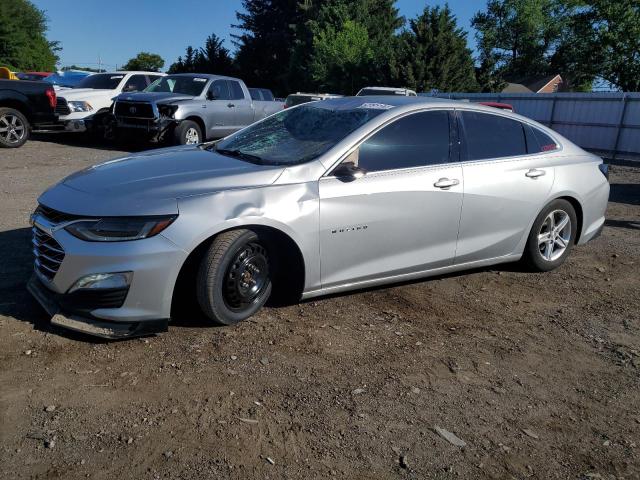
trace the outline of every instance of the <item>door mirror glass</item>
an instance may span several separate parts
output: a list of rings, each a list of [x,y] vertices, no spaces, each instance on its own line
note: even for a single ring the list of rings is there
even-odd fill
[[[212,101],[217,99],[219,97],[217,97],[215,92],[211,90],[208,90],[206,96],[207,100]]]

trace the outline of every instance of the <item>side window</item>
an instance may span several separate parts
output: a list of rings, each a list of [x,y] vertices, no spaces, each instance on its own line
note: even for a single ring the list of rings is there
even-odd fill
[[[229,88],[231,93],[231,95],[230,99],[235,100],[245,99],[245,96],[241,86],[240,86],[239,82],[230,80],[226,82],[229,84]]]
[[[147,83],[145,75],[134,75],[129,78],[125,84],[123,88],[123,92],[131,92],[142,91],[147,87]]]
[[[148,84],[150,84],[159,79],[163,77],[162,76],[156,75],[149,75],[147,76],[148,80]]]
[[[520,122],[501,116],[476,112],[463,111],[462,116],[464,131],[465,146],[468,160],[478,160],[523,155],[527,154],[527,147],[524,127]]]
[[[268,101],[274,101],[274,97],[271,91],[267,89],[260,89],[260,90],[262,94],[263,100]]]
[[[213,99],[218,100],[229,100],[230,98],[226,80],[216,80],[212,82],[209,88],[209,93]]]
[[[254,100],[258,101],[262,100],[260,90],[256,88],[249,88],[250,96],[251,94],[251,99]]]
[[[372,136],[359,147],[356,157],[345,160],[352,161],[358,166],[369,172],[415,167],[445,163],[449,162],[450,143],[449,128],[449,116],[447,110],[414,113],[395,121]]]
[[[559,146],[554,139],[549,136],[549,135],[538,129],[533,127],[530,127],[537,141],[539,149],[538,152],[545,152],[557,150],[559,149]]]

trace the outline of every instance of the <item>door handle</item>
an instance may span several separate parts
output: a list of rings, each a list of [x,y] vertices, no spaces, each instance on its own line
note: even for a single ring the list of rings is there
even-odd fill
[[[227,106],[228,108],[232,108],[236,106],[232,103],[228,103]]]
[[[530,178],[535,179],[539,177],[543,176],[547,173],[543,170],[535,169],[531,169],[525,173],[526,176]]]
[[[460,183],[458,179],[457,179],[440,178],[437,182],[434,183],[434,186],[438,188],[445,189],[449,189],[450,187],[458,185]]]

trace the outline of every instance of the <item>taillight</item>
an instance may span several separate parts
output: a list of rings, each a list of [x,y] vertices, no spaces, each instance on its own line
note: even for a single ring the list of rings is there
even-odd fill
[[[598,165],[598,167],[607,180],[609,180],[609,168],[608,164],[602,163]]]
[[[49,100],[49,105],[50,103],[51,108],[55,110],[57,103],[57,96],[53,87],[50,87],[46,89],[45,93]]]

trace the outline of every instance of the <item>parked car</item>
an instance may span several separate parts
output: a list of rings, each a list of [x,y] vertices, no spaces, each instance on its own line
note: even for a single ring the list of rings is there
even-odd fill
[[[404,88],[386,87],[363,87],[355,96],[378,96],[382,95],[405,96],[417,96],[416,92],[412,90]]]
[[[92,72],[75,70],[67,70],[55,72],[43,79],[45,81],[52,84],[58,90],[68,89],[76,87],[84,78],[93,74]]]
[[[342,98],[343,96],[338,94],[316,93],[305,93],[299,92],[295,94],[290,94],[286,99],[284,104],[284,108],[288,108],[305,103],[330,99],[335,98]]]
[[[57,111],[61,128],[71,132],[84,132],[89,128],[101,128],[110,110],[114,97],[123,92],[135,92],[143,90],[154,81],[162,77],[164,73],[135,71],[119,71],[108,73],[99,73],[83,78],[74,89],[59,92]]]
[[[159,142],[164,140],[177,144],[197,144],[205,140],[224,137],[273,113],[282,110],[282,104],[274,101],[253,101],[248,89],[242,80],[236,78],[205,74],[177,74],[164,77],[151,84],[144,92],[133,94],[123,94],[117,97],[114,103],[113,110],[116,131],[120,134],[142,134],[148,136],[149,140]]]
[[[0,147],[16,148],[22,146],[28,139],[32,129],[41,127],[53,123],[58,119],[55,113],[56,103],[56,94],[52,86],[43,82],[31,81],[0,80]]]
[[[27,288],[52,315],[54,324],[106,337],[124,337],[166,330],[175,291],[193,292],[210,321],[230,325],[246,319],[259,310],[271,294],[306,298],[523,259],[532,270],[549,271],[563,264],[573,247],[595,238],[603,228],[609,189],[604,162],[547,128],[525,117],[476,104],[418,97],[352,97],[311,103],[284,110],[216,143],[154,150],[106,162],[72,175],[43,193],[33,217],[35,273]]]
[[[53,74],[50,72],[20,72],[15,75],[21,80],[41,81]]]
[[[262,88],[248,88],[252,100],[255,108],[258,113],[259,118],[263,118],[284,108],[284,102],[280,100],[276,100],[271,90]]]
[[[483,105],[504,110],[511,112],[515,112],[514,108],[511,104],[495,102],[477,102],[481,105]]]

